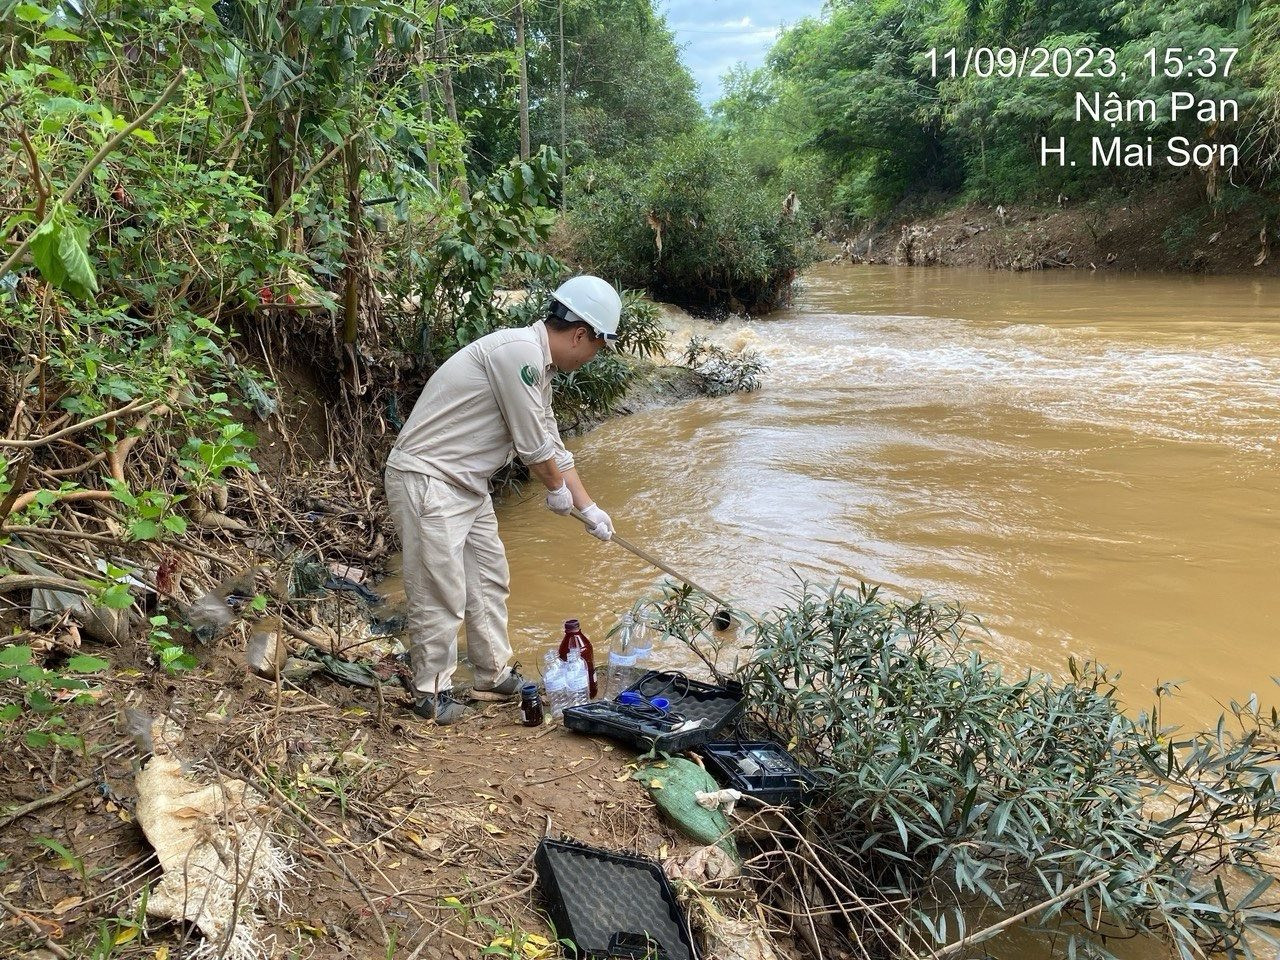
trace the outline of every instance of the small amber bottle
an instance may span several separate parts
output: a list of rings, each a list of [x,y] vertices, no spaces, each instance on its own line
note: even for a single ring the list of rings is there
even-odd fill
[[[536,684],[526,684],[521,689],[521,700],[520,707],[523,725],[530,727],[542,726],[544,719],[544,710],[542,701]]]

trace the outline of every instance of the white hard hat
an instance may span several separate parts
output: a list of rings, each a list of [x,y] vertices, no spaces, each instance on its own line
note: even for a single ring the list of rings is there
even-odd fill
[[[619,294],[611,284],[601,278],[589,275],[583,275],[570,279],[559,286],[552,294],[552,313],[564,319],[584,321],[609,343],[616,340],[622,305]]]

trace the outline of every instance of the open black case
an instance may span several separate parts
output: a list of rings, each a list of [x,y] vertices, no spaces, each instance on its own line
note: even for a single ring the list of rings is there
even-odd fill
[[[820,784],[816,775],[798,763],[784,747],[774,741],[728,742],[710,742],[698,748],[708,771],[724,786],[739,790],[743,795],[771,805],[795,805],[811,801]]]
[[[685,917],[659,864],[639,857],[599,850],[575,842],[543,838],[536,851],[535,861],[542,897],[558,938],[563,941],[563,956],[575,960],[699,960]]]
[[[742,686],[733,680],[721,687],[690,680],[679,672],[649,671],[627,689],[647,699],[662,697],[670,701],[668,714],[664,717],[656,711],[630,708],[615,700],[600,700],[564,709],[564,724],[567,729],[580,733],[606,736],[627,744],[640,751],[656,750],[671,753],[680,753],[716,739],[720,732],[738,719],[744,708]],[[685,724],[695,725],[685,729],[680,728]]]

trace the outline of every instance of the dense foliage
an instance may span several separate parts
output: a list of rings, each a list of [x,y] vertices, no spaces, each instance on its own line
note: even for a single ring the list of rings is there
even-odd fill
[[[114,409],[157,409],[143,422],[152,452],[216,446],[252,407],[261,416],[271,409],[270,388],[245,361],[264,350],[342,370],[342,404],[366,397],[365,415],[378,417],[386,377],[375,363],[384,340],[419,355],[428,371],[457,347],[510,320],[491,298],[499,284],[554,282],[567,268],[542,252],[560,195],[562,159],[545,144],[521,161],[508,137],[499,156],[471,164],[493,114],[510,117],[515,95],[510,9],[389,3],[318,5],[283,0],[254,5],[221,0],[167,7],[127,0],[82,5],[5,2],[0,3],[5,64],[0,83],[3,126],[14,148],[0,184],[7,244],[0,273],[6,315],[4,405],[29,418],[19,432],[38,437],[42,419],[103,416],[77,438],[98,458],[73,471],[60,450],[21,473],[2,513],[49,508],[57,499],[99,493],[98,463],[123,496],[133,496],[124,453],[143,438],[122,439]],[[575,58],[566,81],[579,149],[608,153],[622,124],[672,135],[698,114],[669,34],[646,2],[622,8],[596,3],[570,4],[565,37]],[[527,34],[535,86],[534,130],[549,139],[550,41],[547,9],[536,8]],[[157,495],[164,508],[137,531],[156,538],[182,530],[180,505],[224,467],[182,471]],[[603,29],[595,13],[605,11],[615,44],[646,43],[647,59],[583,42]],[[579,383],[579,400],[588,409],[604,409],[615,395],[616,378],[602,377],[598,391]],[[671,88],[659,108],[639,93],[659,73]],[[475,86],[504,91],[489,111],[462,77],[489,77]],[[235,437],[239,469],[253,437],[241,430]],[[606,113],[612,126],[583,118]],[[601,74],[613,64],[617,83]]]
[[[788,603],[758,618],[734,610],[752,645],[710,627],[717,604],[687,588],[671,588],[652,607],[664,633],[680,638],[717,673],[741,680],[752,717],[743,737],[776,739],[823,779],[811,806],[785,815],[795,834],[755,829],[750,818],[737,833],[739,845],[764,844],[760,863],[786,862],[804,899],[779,901],[798,936],[837,956],[857,937],[866,956],[948,956],[968,936],[975,945],[1007,929],[1002,920],[1016,916],[1053,941],[1053,955],[1109,957],[1135,935],[1157,939],[1182,958],[1272,956],[1280,923],[1272,859],[1280,828],[1275,745],[1280,729],[1277,713],[1261,714],[1255,696],[1231,709],[1212,732],[1188,733],[1161,724],[1161,704],[1174,690],[1161,686],[1153,710],[1133,718],[1122,711],[1113,679],[1099,664],[1070,662],[1063,680],[1032,672],[1011,675],[981,652],[977,619],[952,606],[894,601],[863,583],[856,588],[803,586]],[[763,896],[778,898],[774,865],[760,878]]]
[[[605,275],[616,276],[629,285],[648,284],[659,296],[697,308],[756,313],[771,309],[787,298],[794,276],[811,258],[807,227],[785,209],[785,194],[763,184],[755,177],[735,147],[704,133],[669,141],[650,156],[631,155],[613,162],[593,165],[576,179],[583,197],[570,213],[577,257]]]
[[[561,95],[559,4],[524,3],[527,62],[530,141],[533,151],[546,144],[559,151],[561,143],[560,112],[564,107],[564,147],[569,166],[612,157],[631,149],[645,149],[665,139],[691,132],[702,120],[702,111],[694,95],[694,81],[679,57],[672,33],[649,0],[625,0],[609,3],[598,0],[571,0],[563,4],[565,97]],[[519,113],[511,108],[517,97],[518,71],[511,68],[517,44],[511,16],[499,18],[489,34],[474,33],[460,39],[460,51],[469,57],[469,66],[455,78],[460,111],[471,111],[467,123],[467,151],[473,167],[484,172],[516,153],[519,145]],[[489,12],[480,3],[474,12]]]
[[[531,311],[509,310],[494,296],[499,287],[533,285],[537,304],[569,268],[545,252],[562,193],[564,163],[556,148],[562,98],[575,161],[616,151],[632,126],[654,137],[676,135],[701,116],[669,34],[647,1],[620,6],[593,1],[566,5],[566,96],[561,98],[550,8],[531,5],[527,35],[535,141],[524,158],[513,134],[519,74],[511,5],[209,0],[173,5],[117,0],[80,4],[0,0],[0,127],[10,148],[0,172],[0,402],[7,415],[0,451],[0,577],[9,591],[26,582],[17,571],[89,597],[91,632],[120,643],[141,620],[136,573],[163,597],[174,592],[179,550],[200,554],[198,529],[245,533],[234,499],[253,497],[257,421],[289,444],[291,417],[272,379],[283,368],[317,380],[331,461],[376,461],[384,450],[377,443],[437,364],[462,345],[496,327],[532,320]],[[636,374],[633,362],[612,354],[562,382],[561,413],[569,423],[607,412]],[[177,611],[151,613],[147,642],[157,666],[171,672],[194,667]],[[624,322],[623,351],[643,357],[663,349],[653,308],[632,295]],[[104,570],[86,569],[76,538],[115,545]],[[664,98],[646,95],[660,77]]]
[[[858,864],[862,880],[883,896],[930,894],[910,912],[913,929],[937,944],[959,939],[979,905],[1011,914],[1040,903],[1034,922],[1063,932],[1071,954],[1108,955],[1108,940],[1142,932],[1167,940],[1185,958],[1207,951],[1249,957],[1245,934],[1261,937],[1279,921],[1264,860],[1280,829],[1273,751],[1262,733],[1275,734],[1274,725],[1246,708],[1236,707],[1237,732],[1222,723],[1215,733],[1187,736],[1159,727],[1158,712],[1132,719],[1121,712],[1114,685],[1100,666],[1071,664],[1071,679],[1060,681],[1032,673],[1009,677],[965,637],[976,621],[953,608],[889,601],[865,585],[857,590],[807,591],[759,624],[756,656],[743,673],[748,693],[765,725],[779,732],[829,778],[829,795],[818,816],[825,842],[839,861]]]
[[[763,69],[731,73],[714,114],[723,136],[749,144],[759,170],[777,180],[802,180],[806,200],[837,216],[877,216],[905,197],[931,193],[979,198],[995,202],[1136,187],[1180,173],[1162,162],[1148,168],[1126,169],[1080,162],[1075,166],[1040,165],[1040,138],[1056,143],[1060,135],[1082,152],[1093,135],[1163,143],[1176,134],[1194,143],[1235,144],[1241,148],[1240,168],[1192,167],[1211,198],[1236,204],[1258,199],[1276,155],[1276,91],[1280,78],[1280,41],[1273,6],[1230,0],[1096,0],[1043,2],[936,0],[929,2],[841,0],[829,4],[822,18],[806,20],[783,33]],[[961,68],[970,48],[1009,49],[1018,55],[1037,47],[1072,51],[1075,65],[1062,76],[1035,77],[1003,60],[989,76],[951,76],[944,55],[956,48]],[[1156,99],[1157,116],[1122,120],[1116,125],[1076,121],[1076,94]],[[1239,103],[1240,116],[1211,121],[1187,112],[1174,119],[1167,98],[1174,89]],[[1200,71],[1209,60],[1199,50],[1240,48],[1226,77],[1218,67],[1213,77],[1164,75],[1180,60]],[[1074,51],[1104,47],[1115,50],[1115,77],[1098,61],[1091,70]],[[816,157],[822,176],[796,178]],[[1154,75],[1142,58],[1152,49],[1159,63]]]

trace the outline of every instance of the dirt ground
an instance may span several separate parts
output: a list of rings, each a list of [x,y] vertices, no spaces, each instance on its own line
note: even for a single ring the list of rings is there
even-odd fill
[[[1241,273],[1256,276],[1280,276],[1280,234],[1257,211],[1231,213],[1213,210],[1206,202],[1203,183],[1191,177],[1112,199],[1085,201],[1063,196],[1057,203],[1041,206],[972,204],[931,214],[907,211],[840,241],[838,259],[883,264],[952,266],[1010,270],[1055,269],[1170,271],[1185,273]]]
[[[141,651],[113,650],[114,671],[97,704],[69,714],[88,744],[88,757],[36,749],[12,740],[0,758],[0,808],[8,810],[74,788],[65,797],[21,817],[0,817],[0,860],[6,864],[0,897],[9,916],[0,926],[0,955],[45,957],[48,943],[87,957],[106,931],[110,956],[178,956],[199,940],[177,925],[156,925],[144,937],[111,917],[132,918],[142,886],[159,878],[158,864],[136,821],[135,773],[143,756],[133,734],[138,716],[175,718],[186,736],[176,751],[199,783],[232,777],[247,781],[261,794],[266,818],[296,864],[280,910],[264,927],[276,943],[271,955],[378,957],[405,955],[421,946],[420,957],[473,957],[514,930],[550,935],[535,907],[532,855],[539,838],[547,834],[660,859],[693,847],[658,821],[646,791],[629,776],[634,755],[622,746],[566,732],[559,724],[527,729],[514,705],[485,705],[471,720],[448,729],[413,716],[398,685],[387,685],[383,696],[324,678],[281,689],[247,671],[235,637],[202,656],[207,666],[186,676],[168,677],[143,662]]]
[[[203,939],[192,926],[145,919],[140,901],[162,876],[160,863],[137,821],[137,775],[152,747],[145,734],[158,718],[170,718],[183,737],[172,749],[188,780],[198,785],[241,780],[252,787],[252,816],[278,841],[292,867],[279,904],[261,907],[261,939],[271,957],[466,958],[493,955],[533,959],[558,955],[537,901],[533,854],[539,838],[552,835],[659,860],[684,857],[699,849],[661,821],[645,788],[630,778],[636,755],[621,745],[568,733],[558,723],[527,729],[514,705],[480,705],[468,722],[446,729],[415,717],[398,682],[377,691],[345,685],[322,674],[296,683],[267,681],[248,669],[245,652],[260,616],[242,605],[235,622],[207,646],[181,635],[200,665],[172,676],[157,667],[142,631],[115,649],[85,640],[79,651],[109,659],[91,704],[65,707],[66,732],[83,738],[83,750],[26,744],[23,733],[41,719],[30,713],[6,727],[6,749],[0,753],[0,957],[174,958],[198,955]],[[376,486],[326,442],[324,390],[305,370],[276,371],[282,387],[281,415],[254,427],[264,486],[232,490],[225,512],[263,534],[217,534],[187,566],[191,585],[244,571],[310,542],[340,562],[361,564],[378,590],[393,548],[377,531],[384,525]],[[280,564],[257,574],[257,589],[274,594],[295,626],[343,647],[352,632],[363,639],[370,614],[356,594],[332,592],[317,601],[283,601]],[[679,400],[697,392],[686,371],[662,370],[620,404],[619,414]],[[268,490],[292,520],[269,531],[254,520]],[[23,594],[10,594],[0,625],[21,632]],[[176,604],[149,595],[144,613],[180,617]],[[396,597],[374,611],[374,620],[395,614]],[[41,642],[41,635],[17,632],[7,642]],[[56,669],[66,656],[54,654],[45,664]],[[292,653],[307,649],[291,636]]]

